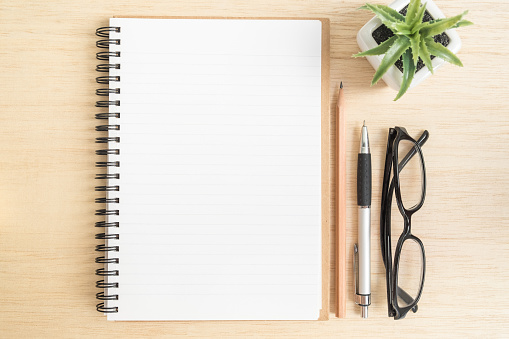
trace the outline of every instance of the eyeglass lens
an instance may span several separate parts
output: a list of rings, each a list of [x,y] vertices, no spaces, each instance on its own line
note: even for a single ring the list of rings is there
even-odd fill
[[[398,291],[400,288],[403,292],[399,291],[398,294],[397,303],[401,308],[410,305],[416,298],[419,292],[421,281],[421,275],[423,263],[422,251],[419,244],[412,239],[406,239],[403,243],[399,258],[399,266],[397,272]]]
[[[412,209],[414,206],[419,204],[422,199],[423,191],[423,168],[421,158],[415,148],[417,147],[414,142],[407,140],[400,140],[398,147],[398,156],[399,178],[402,203],[406,209]],[[413,150],[414,155],[410,158],[406,157]],[[407,163],[403,167],[399,164],[403,162]]]

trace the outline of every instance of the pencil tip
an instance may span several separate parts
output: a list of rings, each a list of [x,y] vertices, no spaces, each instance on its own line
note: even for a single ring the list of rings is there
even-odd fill
[[[365,127],[365,119],[363,122],[363,127]]]
[[[342,80],[340,84],[340,89],[344,88],[343,87]]]

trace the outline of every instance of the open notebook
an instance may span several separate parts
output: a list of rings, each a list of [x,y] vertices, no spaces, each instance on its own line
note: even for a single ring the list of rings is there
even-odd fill
[[[98,47],[106,48],[97,57],[104,62],[97,69],[106,72],[97,81],[106,85],[96,93],[107,96],[97,102],[103,123],[98,127],[101,159],[96,164],[105,171],[97,175],[103,182],[95,189],[105,193],[96,202],[106,205],[96,212],[103,218],[95,225],[106,230],[96,237],[105,241],[96,248],[104,254],[96,260],[106,266],[97,272],[101,277],[98,310],[107,313],[109,320],[219,320],[324,319],[328,318],[330,189],[329,184],[329,64],[329,29],[327,20],[249,19],[112,18],[109,27],[98,28]]]

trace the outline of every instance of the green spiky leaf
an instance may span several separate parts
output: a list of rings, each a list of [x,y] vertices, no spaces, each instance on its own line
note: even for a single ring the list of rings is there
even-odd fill
[[[439,20],[424,26],[419,31],[423,38],[431,37],[440,34],[446,30],[451,28],[455,25],[461,21],[463,16],[469,12],[465,10],[465,12],[459,15],[450,18]]]
[[[396,30],[394,33],[396,35],[410,35],[411,33],[411,27],[404,23],[397,23],[393,25]]]
[[[416,69],[411,56],[410,50],[408,50],[402,55],[403,67],[404,71],[403,72],[402,85],[401,83],[400,89],[394,101],[398,100],[403,94],[405,94],[408,89],[409,88],[414,77],[415,71]]]
[[[366,4],[367,8],[373,12],[382,22],[384,24],[390,29],[394,32],[398,32],[398,27],[395,25],[399,23],[404,23],[404,21],[402,21],[395,16],[394,16],[393,12],[387,11],[389,10],[386,9],[390,7],[380,5],[376,5]]]
[[[411,27],[414,27],[418,25],[423,22],[424,15],[426,11],[426,7],[427,3],[424,3],[421,7],[416,14],[414,19],[410,24]],[[412,33],[414,33],[413,31]]]
[[[397,38],[397,36],[392,36],[392,37],[388,39],[379,45],[378,46],[366,51],[353,55],[353,57],[361,57],[371,55],[380,55],[386,53],[387,51],[392,45]]]
[[[410,1],[410,2],[408,6],[405,21],[408,25],[409,24],[413,22],[418,11],[421,5],[421,1],[419,0]]]
[[[383,5],[370,5],[370,6],[378,8],[381,11],[383,11],[390,15],[395,19],[399,21],[405,22],[405,16],[404,16],[397,11],[387,6]],[[362,5],[359,9],[371,10],[371,8],[367,6],[369,4]]]
[[[427,47],[430,54],[434,55],[448,62],[458,66],[463,67],[463,65],[458,57],[452,52],[441,44],[437,43],[431,38],[427,38],[425,41]]]
[[[413,32],[418,31],[422,28],[441,21],[444,20],[440,18],[438,19],[433,20],[426,22],[422,22],[417,24],[413,26],[412,30]]]
[[[420,43],[419,56],[423,61],[423,62],[428,69],[432,74],[434,73],[432,63],[431,57],[424,40],[421,40]]]
[[[374,76],[372,81],[372,85],[376,84],[388,70],[400,57],[410,46],[410,41],[407,37],[403,36],[399,36],[396,40],[385,54]]]
[[[473,23],[467,20],[462,20],[457,23],[458,24],[453,25],[450,29],[455,29],[460,27],[464,27],[468,26],[473,25]]]
[[[410,38],[411,46],[413,58],[413,62],[415,67],[417,66],[418,58],[419,58],[420,42],[420,36],[419,32],[417,32],[410,36]]]

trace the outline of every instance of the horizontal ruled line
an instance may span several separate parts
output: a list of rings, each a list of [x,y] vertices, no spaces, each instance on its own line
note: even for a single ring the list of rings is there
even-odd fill
[[[150,65],[164,65],[201,66],[233,66],[231,67],[240,66],[244,67],[247,66],[270,67],[283,67],[314,68],[321,69],[321,65],[298,64],[280,63],[245,63],[231,62],[231,59],[230,62],[211,63],[189,62],[151,62]],[[129,65],[147,65],[147,63],[142,61],[138,62],[133,61],[129,61]]]
[[[295,258],[308,259],[313,256],[319,257],[321,252],[313,252],[295,253],[284,255],[277,252],[278,251],[270,252],[265,251],[262,253],[247,253],[239,252],[223,253],[219,254],[211,252],[187,253],[184,254],[180,253],[167,253],[163,251],[150,251],[150,255],[146,254],[146,249],[142,252],[138,252],[131,249],[129,253],[131,255],[136,255],[137,259],[142,259],[146,255],[149,257],[164,257],[165,259],[172,258],[180,258],[178,259],[193,257],[204,257],[209,258],[214,257],[215,261],[217,257],[221,260],[235,256],[241,257],[244,259],[253,259],[260,255],[269,256],[271,260],[275,260],[278,258],[286,261],[285,256],[290,259]],[[155,246],[162,246],[163,244],[152,245],[151,249]],[[120,253],[122,249],[122,245],[120,245]],[[298,244],[294,244],[294,246],[301,246]],[[173,245],[164,245],[168,247]],[[296,264],[297,266],[301,266],[300,264]],[[130,246],[134,246],[132,243]]]
[[[261,217],[268,216],[291,217],[319,216],[319,214],[284,214],[270,213],[272,214],[264,213],[240,213],[236,214],[228,213],[168,213],[170,214],[162,213],[152,213],[143,214],[139,212],[134,214],[124,213],[120,212],[120,216],[149,216],[147,215],[154,216],[254,216]],[[110,219],[114,220],[116,216],[111,214]]]
[[[231,105],[226,105],[223,103],[195,103],[181,104],[156,101],[158,102],[154,102],[148,103],[154,105],[163,104],[169,106],[183,106],[187,107],[191,105],[194,106],[221,106],[232,107],[236,106],[243,107],[300,107],[319,108],[322,106],[318,105],[307,105],[301,104],[297,105],[285,104],[276,105],[272,104],[258,104],[260,105],[253,104]],[[120,113],[122,105],[142,105],[147,106],[147,102],[124,102],[124,100],[121,100],[121,105],[116,107],[120,107]]]
[[[144,52],[139,52],[134,50],[122,49],[123,54],[127,53],[137,55],[144,55],[148,56],[159,55],[174,55],[183,56],[181,55],[198,56],[204,55],[211,56],[231,56],[254,57],[282,57],[286,58],[290,57],[305,58],[321,58],[321,55],[308,55],[286,54],[270,54],[234,53],[233,52],[229,53],[202,53],[204,52],[198,53],[199,52],[191,53],[182,53],[171,51],[173,52],[158,52],[152,51],[148,53]],[[121,32],[119,37],[121,38]]]
[[[320,206],[320,204],[261,204],[245,203],[241,204],[229,203],[200,203],[200,206],[245,206],[247,205],[251,207],[255,206],[263,206],[286,207],[297,207],[295,206],[304,207],[313,207]],[[189,206],[193,204],[187,203],[167,203],[163,204],[151,203],[136,203],[134,204],[125,204],[123,205],[146,206]],[[118,203],[122,204],[122,200]]]
[[[156,186],[183,186],[187,187],[192,186],[197,186],[201,187],[208,186],[223,186],[225,185],[220,183],[218,184],[209,183],[205,184],[192,184],[194,185],[186,184],[182,184],[172,183],[168,184],[164,183],[151,183],[149,184],[145,182],[137,183],[129,182],[129,186],[133,185]],[[313,184],[257,184],[256,187],[314,187],[317,185]],[[146,174],[150,176],[150,173]],[[121,181],[120,184],[121,186]]]
[[[276,177],[280,176],[285,177],[313,177],[317,178],[322,176],[319,175],[309,174],[251,174],[235,174],[225,173],[227,174],[219,173],[204,173],[208,176],[223,176],[232,177],[232,176],[239,177]],[[204,174],[200,174],[178,173],[158,173],[150,172],[149,175],[152,176],[156,175],[169,176],[187,176],[192,177],[205,175]],[[118,180],[117,178],[112,180]]]
[[[180,73],[170,72],[126,72],[125,69],[120,73],[124,76],[131,75],[163,75],[167,76],[180,75],[190,76],[194,75],[205,76],[237,76],[248,77],[246,76],[253,77],[292,77],[296,75],[290,74],[268,74],[246,73],[240,73],[234,72],[230,74],[226,73],[207,73],[199,72],[195,73],[185,72]],[[303,75],[301,74],[297,77],[302,78],[312,78],[319,79],[322,77],[319,75]]]
[[[245,164],[241,164],[219,163],[206,163],[199,162],[195,163],[187,163],[182,165],[201,165],[209,167],[210,166],[224,166],[226,165],[232,167],[239,167],[243,168],[247,167],[251,168],[252,167],[293,167],[294,169],[295,165],[293,164],[287,165],[283,164],[277,165],[279,164],[248,164],[250,163]],[[180,166],[183,164],[166,163],[162,163],[158,162],[157,165],[160,166]],[[120,169],[124,163],[131,164],[136,162],[130,162],[123,159],[120,164]],[[298,167],[318,167],[315,165],[308,165],[303,164]],[[117,170],[122,172],[122,169]],[[169,175],[173,175],[170,172]]]
[[[214,93],[183,93],[161,92],[151,91],[147,92],[139,91],[131,91],[133,92],[126,91],[122,91],[121,94],[122,95],[140,94],[138,95],[148,94],[174,96],[178,97],[183,96],[187,96],[198,97],[202,98],[205,96],[231,96],[247,98],[254,97],[291,97],[293,98],[297,96],[294,94],[257,94],[253,93],[245,94],[230,93],[226,92]],[[316,95],[298,95],[299,98],[314,98],[319,99],[321,98],[321,94]],[[117,87],[122,87],[121,85]]]
[[[158,226],[169,226],[173,227],[190,226],[240,226],[238,225],[246,226],[283,226],[279,223],[277,224],[259,223],[253,224],[255,223],[247,224],[244,223],[240,224],[241,223],[229,224],[222,223],[214,224],[207,223],[189,224],[180,224],[176,225],[165,223],[151,223],[151,225]],[[306,227],[317,226],[313,224],[305,224],[303,225],[286,225],[293,228],[304,227]],[[139,223],[123,222],[120,224],[125,225],[138,225],[142,222]]]
[[[194,193],[179,193],[171,194],[173,193],[156,194],[152,194],[136,193],[136,196],[162,196],[169,195],[167,196],[180,195],[186,195],[193,196],[197,195],[202,196],[230,196],[233,194],[227,193],[223,194],[219,193],[198,193],[200,194]],[[249,194],[249,196],[259,196],[272,197],[279,196],[277,197],[290,196],[296,196],[301,197],[305,196],[310,197],[310,196],[317,197],[322,196],[318,194],[313,194],[307,195],[309,194],[289,195],[279,195],[275,194],[271,195],[263,194]],[[114,192],[108,192],[112,194],[111,198],[112,197],[114,196],[116,191],[112,191]]]
[[[284,123],[278,124],[252,124],[248,122],[244,124],[222,123],[216,123],[218,124],[210,123],[177,123],[169,122],[167,123],[158,123],[158,126],[229,126],[252,127],[257,126],[280,127],[303,127],[301,126],[308,127],[320,127],[320,124],[288,124]],[[135,125],[133,126],[142,125],[149,125],[153,126],[153,123],[135,122],[129,123],[123,122],[119,122],[119,124],[124,125]],[[173,115],[169,114],[167,115],[174,117]]]
[[[192,233],[158,233],[150,232],[150,236],[156,235],[181,236],[226,236],[224,235],[231,236],[275,236],[296,237],[300,237],[305,236],[316,235],[313,233],[292,234],[282,233],[234,233],[230,232],[226,233],[198,233],[200,234]],[[137,235],[147,235],[147,233],[132,233],[128,232],[116,231],[118,233],[122,235],[136,236]],[[270,245],[278,245],[275,243],[270,243]],[[262,243],[251,243],[255,245]]]
[[[197,283],[163,283],[161,284],[146,284],[153,286],[227,286],[230,284],[224,283],[218,283],[214,284],[206,283],[201,284]],[[247,284],[235,283],[230,285],[238,286],[312,286],[317,284],[311,283],[294,284],[282,283],[279,284],[275,283],[271,283]],[[133,284],[123,283],[122,286],[138,286],[144,284]]]
[[[209,115],[218,116],[237,116],[241,117],[244,115],[241,113],[201,113],[191,113],[179,114],[164,112],[156,112],[152,111],[148,114],[153,115],[161,115],[182,116],[211,116]],[[257,112],[254,114],[250,113],[249,115],[250,117],[257,116],[277,116],[288,117],[292,118],[296,116],[300,117],[304,116],[309,117],[315,117],[317,114],[300,114],[294,115],[296,114],[261,114]],[[140,112],[125,112],[120,115],[132,115],[137,116],[145,113]],[[121,122],[121,118],[114,118],[116,119]]]
[[[280,87],[287,88],[291,87],[300,88],[311,88],[313,89],[317,87],[315,86],[306,85],[290,84],[289,85],[283,84],[245,84],[245,82],[219,82],[215,83],[209,82],[210,83],[196,82],[184,82],[186,83],[178,82],[155,81],[153,82],[136,82],[137,85],[176,85],[197,86],[201,86],[199,85],[206,86],[234,86],[243,85],[244,87],[248,87],[252,86],[255,87]],[[114,83],[120,85],[115,87],[122,87],[122,80]]]
[[[247,242],[243,243],[239,242],[235,242],[234,246],[257,246],[262,245],[271,246],[284,245],[288,242],[273,242],[269,243],[263,242],[256,242]],[[176,246],[199,246],[212,245],[206,242],[200,243],[184,243],[178,242],[180,243],[176,243],[170,244]],[[127,244],[134,246],[145,246],[145,243],[130,242]],[[150,235],[172,235],[177,236],[183,234],[175,234],[153,233],[155,234],[150,233]],[[300,247],[314,247],[314,244],[299,244]],[[164,247],[167,243],[153,243],[150,245],[155,246],[159,245]],[[201,233],[199,235],[193,234],[189,234],[191,235],[200,236],[205,235]],[[231,244],[220,244],[221,246],[228,245],[233,245]],[[135,235],[137,234],[127,233],[130,235]],[[124,232],[122,235],[128,236]],[[244,234],[239,234],[239,236],[244,236]],[[303,235],[293,235],[302,237]],[[307,253],[300,253],[297,255],[305,254]],[[216,255],[224,255],[219,253]],[[215,235],[214,233],[209,235]],[[118,240],[117,238],[112,240]],[[220,235],[225,235],[223,234],[217,234]],[[271,233],[267,235],[272,235]]]
[[[305,157],[318,157],[320,154],[255,154],[247,152],[240,153],[244,156],[255,157],[292,157],[296,158]],[[239,155],[239,152],[223,153],[164,153],[160,152],[155,154],[163,156],[163,155],[188,156],[198,156],[221,155],[219,156],[228,155]],[[149,152],[130,152],[124,151],[124,155],[135,155],[140,154],[147,155],[154,154]],[[155,165],[159,165],[156,162]],[[279,185],[274,185],[277,186]]]
[[[141,294],[137,293],[133,294],[122,292],[121,297],[122,295],[143,296],[151,295],[160,296],[164,295],[169,296],[184,296],[182,295],[191,296],[212,296],[210,295],[225,296],[235,295],[244,296],[254,296],[259,295],[268,296],[270,295],[279,296],[283,295],[288,296],[301,296],[303,295],[316,296],[316,293],[268,293],[264,292],[256,293],[243,293],[245,292],[237,293],[210,293],[210,292],[198,294],[194,293],[175,293],[171,294],[169,293]],[[140,284],[138,285],[129,285],[132,286],[151,286],[151,284]]]

